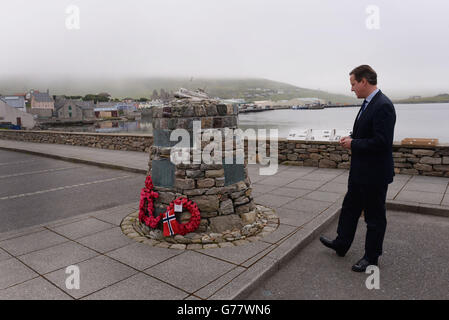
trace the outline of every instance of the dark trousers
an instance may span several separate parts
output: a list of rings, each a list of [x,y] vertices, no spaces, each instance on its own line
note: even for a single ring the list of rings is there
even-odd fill
[[[385,206],[388,184],[382,185],[366,185],[351,183],[348,184],[348,190],[345,196],[339,220],[337,232],[338,235],[335,241],[337,247],[346,252],[350,247],[353,241],[356,232],[358,221],[361,215],[362,209],[364,212],[364,216],[367,227],[365,246],[365,257],[371,262],[377,262],[378,257],[382,254],[382,247],[387,224],[386,217],[386,208]]]

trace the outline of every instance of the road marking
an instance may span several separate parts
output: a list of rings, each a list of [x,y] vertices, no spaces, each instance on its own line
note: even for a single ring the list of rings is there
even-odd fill
[[[74,188],[84,186],[101,183],[115,181],[115,180],[124,179],[131,177],[133,177],[131,175],[127,175],[123,176],[100,180],[79,184],[60,187],[52,188],[53,189],[42,190],[30,193],[21,194],[8,196],[0,198],[0,200],[6,200],[13,199],[30,196],[34,195],[39,194],[47,193],[61,190]]]
[[[76,168],[81,168],[76,166],[75,167],[71,167],[59,168],[49,169],[36,171],[26,172],[14,174],[0,176],[0,179],[8,178],[13,177],[28,175],[34,174],[51,172],[58,171],[66,170]]]
[[[12,165],[19,164],[28,163],[37,161],[37,159],[33,159],[35,160],[29,160],[19,161],[4,163],[0,163],[0,166],[8,165]]]

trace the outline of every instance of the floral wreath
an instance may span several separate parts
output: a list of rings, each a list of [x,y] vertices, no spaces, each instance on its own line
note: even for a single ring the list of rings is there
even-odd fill
[[[188,223],[183,224],[179,223],[178,228],[179,234],[184,235],[191,232],[195,231],[199,227],[200,223],[200,212],[196,203],[183,197],[180,197],[170,203],[171,204],[167,207],[167,211],[174,213],[174,208],[175,204],[177,205],[181,205],[191,213],[191,217]]]
[[[154,186],[152,181],[151,176],[147,176],[145,183],[145,187],[141,191],[140,197],[139,212],[139,221],[143,223],[153,229],[155,229],[160,221],[162,216],[154,217],[154,199],[158,198],[159,194],[153,191]]]

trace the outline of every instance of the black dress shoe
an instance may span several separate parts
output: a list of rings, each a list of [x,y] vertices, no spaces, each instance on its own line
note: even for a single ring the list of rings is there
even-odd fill
[[[320,239],[321,243],[325,246],[334,250],[335,250],[338,256],[343,257],[345,256],[346,252],[339,249],[335,246],[334,241],[327,238],[323,236],[321,236]]]
[[[369,265],[373,265],[377,266],[378,265],[377,262],[371,262],[369,261],[364,257],[357,262],[357,263],[352,266],[352,271],[359,272],[365,272],[366,270]]]

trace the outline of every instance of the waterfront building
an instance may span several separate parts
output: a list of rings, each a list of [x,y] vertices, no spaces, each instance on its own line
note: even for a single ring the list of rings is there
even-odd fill
[[[94,113],[96,118],[103,118],[118,117],[119,115],[119,111],[117,107],[117,103],[115,102],[99,102],[94,109]]]
[[[94,101],[87,101],[68,99],[58,99],[55,103],[55,116],[59,119],[63,120],[82,121],[87,120],[91,120],[95,118],[94,110],[95,106]]]
[[[22,111],[18,108],[13,107],[6,103],[0,98],[0,123],[13,125],[17,126],[21,128],[32,129],[35,125],[34,119],[32,115]]]
[[[50,118],[53,116],[54,106],[54,99],[50,96],[48,88],[47,91],[43,93],[33,90],[30,91],[31,106],[30,113],[36,115],[40,118]]]
[[[21,95],[8,95],[4,96],[0,96],[0,99],[8,105],[17,109],[23,112],[26,112],[26,108],[25,97]]]

